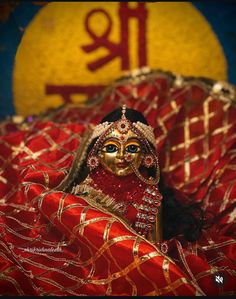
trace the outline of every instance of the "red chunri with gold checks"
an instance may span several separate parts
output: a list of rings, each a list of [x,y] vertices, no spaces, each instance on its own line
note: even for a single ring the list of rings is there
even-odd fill
[[[236,243],[235,239],[236,195],[236,110],[235,89],[230,85],[198,78],[187,78],[159,71],[135,74],[118,80],[106,88],[103,93],[88,101],[84,108],[68,104],[44,114],[34,117],[32,121],[16,124],[8,120],[0,124],[0,167],[0,294],[7,295],[221,295],[232,295],[236,293]],[[212,228],[204,231],[202,236],[197,242],[189,243],[179,236],[168,241],[169,252],[165,256],[158,248],[137,234],[115,216],[98,208],[81,197],[67,193],[64,188],[73,162],[83,157],[78,157],[81,141],[91,124],[97,124],[108,112],[123,104],[141,111],[155,130],[160,166],[165,183],[175,189],[178,196],[183,202],[203,202],[205,211],[215,216]]]

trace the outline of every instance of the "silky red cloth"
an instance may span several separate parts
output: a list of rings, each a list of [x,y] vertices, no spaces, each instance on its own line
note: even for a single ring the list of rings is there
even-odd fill
[[[96,101],[96,106],[90,105],[84,108],[68,105],[35,118],[33,122],[20,125],[5,122],[1,124],[0,155],[1,170],[0,177],[0,291],[2,295],[187,295],[235,295],[236,276],[235,213],[236,184],[235,127],[235,105],[229,96],[215,92],[209,84],[197,79],[188,80],[183,78],[183,85],[177,85],[172,76],[163,72],[153,72],[136,78],[126,78],[113,83],[106,92],[89,102],[91,104]],[[160,166],[165,184],[173,188],[179,200],[185,203],[201,201],[207,214],[215,216],[212,228],[205,230],[198,242],[188,243],[181,235],[168,241],[169,251],[165,256],[156,246],[143,239],[116,217],[82,198],[64,191],[62,187],[76,158],[82,137],[86,135],[89,124],[97,124],[105,114],[125,103],[129,107],[141,111],[155,130]]]

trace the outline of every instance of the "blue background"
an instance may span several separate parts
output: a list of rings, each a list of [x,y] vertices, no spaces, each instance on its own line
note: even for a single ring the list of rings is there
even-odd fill
[[[30,2],[24,2],[17,5],[6,21],[0,21],[0,119],[4,119],[8,115],[15,115],[15,110],[13,105],[12,84],[12,75],[14,64],[14,60],[17,48],[20,42],[24,32],[24,29],[36,13],[40,10],[42,6],[34,4]],[[191,2],[205,17],[211,25],[223,48],[228,66],[228,81],[232,84],[236,85],[236,3],[233,1],[222,2],[208,1],[196,1]],[[202,45],[203,47],[207,47],[207,45]]]

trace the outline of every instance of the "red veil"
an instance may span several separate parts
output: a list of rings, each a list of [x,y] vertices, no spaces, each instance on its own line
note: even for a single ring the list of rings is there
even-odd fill
[[[0,294],[7,295],[224,295],[236,294],[236,243],[235,239],[236,157],[236,112],[235,89],[231,85],[204,79],[183,77],[159,71],[140,73],[117,81],[107,87],[103,93],[90,100],[82,107],[68,104],[15,125],[10,119],[1,123],[0,152],[1,173],[0,177]],[[88,202],[84,198],[73,195],[65,191],[70,171],[76,171],[76,166],[83,157],[83,144],[90,126],[99,122],[105,114],[125,103],[129,107],[141,111],[155,130],[160,166],[165,184],[174,188],[177,196],[182,202],[202,202],[206,213],[214,216],[213,226],[205,231],[198,241],[192,243],[185,241],[181,235],[168,241],[169,250],[166,256],[157,247],[138,235],[114,215]]]

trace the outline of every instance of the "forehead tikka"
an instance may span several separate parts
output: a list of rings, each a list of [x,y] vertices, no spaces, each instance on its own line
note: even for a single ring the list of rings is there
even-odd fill
[[[125,134],[131,129],[132,125],[132,123],[127,119],[125,115],[126,111],[126,105],[123,105],[122,108],[122,112],[121,119],[117,121],[114,123],[114,127],[116,127],[119,132],[119,133],[124,134]]]

